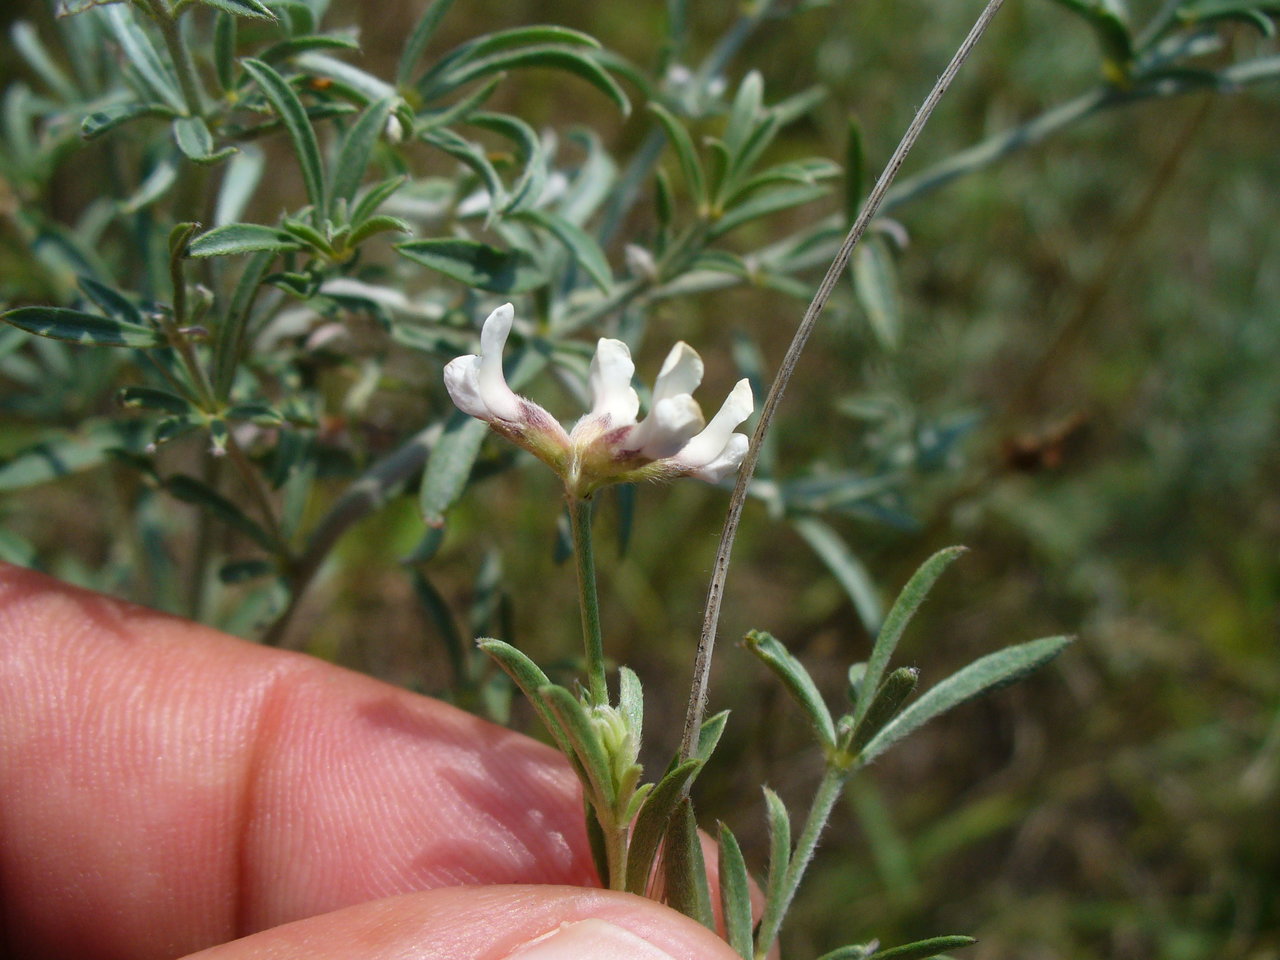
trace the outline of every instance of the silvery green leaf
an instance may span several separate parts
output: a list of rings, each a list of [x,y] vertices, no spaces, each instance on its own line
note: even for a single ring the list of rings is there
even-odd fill
[[[421,131],[421,139],[458,160],[474,171],[482,180],[490,196],[490,216],[494,215],[506,202],[506,189],[483,148],[464,139],[451,130],[441,128]]]
[[[388,97],[370,104],[344,136],[333,177],[332,194],[335,202],[341,201],[352,202],[359,188],[374,147],[386,128],[388,118],[396,101],[396,97]]]
[[[280,229],[252,223],[230,223],[210,230],[191,241],[186,254],[191,257],[207,257],[259,252],[272,252],[296,250],[300,248],[298,241]]]
[[[169,157],[163,157],[154,167],[133,193],[120,203],[120,212],[128,214],[134,213],[161,199],[178,180],[178,167],[175,161]]]
[[[261,180],[265,165],[265,156],[262,150],[253,144],[244,145],[236,156],[232,157],[224,172],[218,195],[213,222],[215,227],[222,227],[237,221],[243,214],[253,194]]]
[[[557,212],[569,223],[582,227],[609,195],[617,180],[617,166],[594,132],[586,128],[569,132],[567,139],[579,144],[586,153],[585,158],[557,206]]]
[[[131,408],[139,408],[160,411],[171,415],[190,416],[196,412],[189,400],[168,390],[138,385],[123,387],[118,396],[119,403],[123,406]]]
[[[703,760],[691,759],[671,769],[648,794],[634,824],[629,847],[625,890],[640,895],[645,895],[656,856],[678,801],[686,785],[702,767]]]
[[[765,890],[765,903],[780,903],[792,854],[790,817],[782,800],[775,792],[766,786],[762,788],[765,799],[770,842],[769,870]]]
[[[695,756],[704,763],[708,761],[718,744],[726,726],[730,714],[730,710],[723,710],[713,715],[704,721],[700,727],[698,744]]]
[[[823,955],[817,960],[928,960],[950,950],[959,949],[977,942],[974,938],[963,936],[942,936],[869,953],[865,947],[859,945],[841,948]]]
[[[715,925],[701,844],[691,799],[685,796],[678,799],[663,842],[662,863],[665,883],[664,903],[714,931]]]
[[[612,774],[612,765],[599,733],[582,703],[565,688],[552,684],[539,689],[537,695],[548,711],[552,713],[560,723],[595,795],[594,799],[609,809],[617,800]]]
[[[782,210],[810,203],[826,195],[830,191],[826,186],[797,184],[759,192],[741,204],[731,208],[714,224],[709,232],[709,237],[715,239],[746,223]]]
[[[930,689],[877,734],[862,752],[862,763],[869,763],[895,743],[945,711],[983,693],[1013,682],[1052,659],[1071,641],[1071,637],[1050,637],[1010,647],[980,658]]]
[[[739,87],[732,105],[723,139],[726,150],[730,157],[736,157],[744,147],[752,131],[761,119],[761,111],[763,100],[763,79],[758,71],[752,70],[743,80]]]
[[[237,147],[228,147],[215,152],[213,138],[204,120],[198,117],[182,117],[173,121],[172,126],[175,141],[183,153],[194,162],[206,165],[217,163],[237,152]]]
[[[122,4],[116,4],[106,8],[105,17],[125,55],[153,96],[157,97],[179,114],[186,114],[187,107],[179,90],[177,82],[168,64],[162,60],[142,26],[135,19],[130,8]]]
[[[547,159],[540,138],[530,125],[511,115],[486,112],[477,112],[468,117],[468,123],[504,136],[516,145],[523,169],[521,175],[508,191],[509,195],[500,211],[505,214],[532,207],[541,199],[547,180]]]
[[[252,58],[245,58],[240,63],[256,82],[283,122],[293,143],[316,224],[322,223],[328,211],[328,205],[325,178],[316,136],[305,110],[293,89],[268,63]]]
[[[903,667],[890,673],[874,697],[863,719],[854,730],[854,734],[850,746],[851,752],[856,754],[895,716],[917,685],[919,674],[917,669]]]
[[[801,516],[791,521],[794,528],[817,554],[846,591],[859,615],[861,621],[869,633],[874,634],[880,629],[883,612],[877,589],[865,567],[833,528],[815,517]]]
[[[455,0],[432,0],[416,23],[407,40],[399,60],[396,79],[397,85],[403,88],[409,85],[413,72],[443,17],[452,5]]]
[[[731,947],[745,960],[753,960],[753,924],[750,891],[750,880],[741,848],[732,832],[724,823],[720,823],[718,832],[719,846],[719,870],[720,898],[725,927],[726,937]]]
[[[248,537],[264,549],[273,554],[279,549],[272,538],[258,522],[252,519],[234,503],[199,479],[178,473],[164,480],[165,489],[176,498],[200,507],[227,525]]]
[[[396,89],[374,75],[314,49],[294,57],[297,67],[306,71],[329,79],[347,88],[366,103],[371,103],[384,99],[397,99],[398,95]]]
[[[834,724],[831,715],[809,673],[799,661],[772,635],[763,631],[753,630],[748,633],[745,639],[746,647],[753,653],[777,676],[793,699],[802,709],[824,746],[834,747],[836,739]]]
[[[853,715],[855,724],[860,724],[870,707],[871,700],[877,691],[885,671],[906,627],[942,573],[967,550],[963,547],[955,546],[938,551],[922,564],[909,580],[895,600],[877,636],[860,685],[859,698]]]
[[[463,491],[488,430],[486,422],[457,413],[449,421],[444,432],[431,451],[424,474],[419,495],[419,508],[425,522],[432,526],[443,526],[446,513]]]
[[[163,104],[134,102],[107,107],[87,115],[81,123],[81,135],[86,139],[94,139],[121,125],[142,117],[174,117],[178,113],[172,108]]]
[[[143,348],[165,346],[165,336],[157,329],[138,324],[61,307],[31,306],[18,308],[0,314],[0,319],[30,333],[49,338],[68,341],[84,345],[92,345]]]
[[[9,33],[14,47],[54,93],[66,103],[75,103],[81,98],[70,78],[65,74],[50,55],[32,24],[26,21],[17,21]]]
[[[608,293],[612,289],[613,276],[603,250],[591,236],[559,215],[541,210],[523,210],[514,215],[514,219],[530,222],[549,232],[564,246],[575,262],[587,272],[602,292]]]
[[[98,421],[88,421],[80,424],[74,433],[52,431],[44,435],[38,443],[22,449],[0,465],[0,491],[11,491],[38,485],[106,463],[110,451],[121,449],[140,452],[143,446],[143,425],[137,422],[113,423]]]
[[[667,138],[675,152],[688,190],[695,205],[700,207],[707,202],[706,178],[691,137],[682,122],[657,102],[652,102],[648,106],[662,126]]]
[[[272,11],[257,0],[199,0],[197,1],[231,15],[261,20],[276,21],[277,17]]]
[[[443,238],[410,241],[396,245],[395,249],[408,258],[457,280],[469,287],[505,294],[523,293],[544,285],[548,279],[538,264],[523,250],[505,251],[481,242],[461,239]]]
[[[865,236],[853,254],[852,271],[857,299],[865,312],[876,339],[886,350],[896,350],[901,340],[903,305],[894,256],[889,241],[880,235],[870,233]]]
[[[644,711],[643,688],[637,675],[630,668],[623,666],[619,668],[619,683],[618,708],[628,728],[639,743],[643,727],[643,715]]]

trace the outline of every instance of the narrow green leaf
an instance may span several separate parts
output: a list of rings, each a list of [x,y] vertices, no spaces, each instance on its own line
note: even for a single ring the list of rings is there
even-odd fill
[[[33,306],[19,308],[0,314],[0,319],[35,335],[87,345],[132,347],[141,348],[164,346],[166,341],[162,333],[150,327],[67,308]]]
[[[875,641],[860,688],[859,698],[853,716],[854,725],[860,724],[869,709],[872,698],[877,691],[885,671],[906,627],[942,573],[967,550],[963,547],[944,548],[932,555],[913,575],[897,597]]]
[[[357,102],[362,106],[387,98],[398,99],[398,93],[393,87],[375,75],[320,51],[313,49],[295,56],[295,64],[300,70],[333,80],[333,90],[341,88],[345,96]]]
[[[213,138],[204,120],[198,117],[182,117],[173,121],[172,126],[175,141],[183,153],[194,162],[206,165],[216,163],[239,151],[234,147],[228,147],[215,152]]]
[[[284,123],[292,140],[302,172],[307,194],[313,209],[313,219],[318,227],[328,215],[328,204],[324,174],[319,149],[314,130],[300,101],[290,85],[268,63],[252,58],[245,58],[241,62],[245,70],[253,77]]]
[[[186,398],[167,390],[136,385],[123,388],[118,395],[119,402],[122,406],[160,411],[172,415],[189,416],[196,412],[192,405]]]
[[[278,19],[272,11],[257,0],[197,0],[199,2],[228,14],[247,18],[274,21]]]
[[[544,687],[538,691],[538,696],[546,707],[560,722],[587,777],[596,799],[607,808],[611,808],[617,799],[612,774],[612,764],[596,727],[588,715],[587,710],[579,700],[565,688],[553,684]]]
[[[871,577],[862,563],[833,528],[814,517],[803,516],[792,519],[792,526],[819,556],[847,593],[868,632],[874,634],[881,626],[883,614],[880,600]]]
[[[730,714],[730,710],[723,710],[710,717],[701,725],[696,753],[696,757],[704,763],[708,761],[717,746],[726,726]]]
[[[575,75],[594,86],[615,103],[625,116],[630,113],[630,102],[616,81],[590,56],[577,49],[561,45],[534,45],[511,50],[504,50],[491,55],[470,60],[433,78],[424,86],[423,95],[428,100],[435,99],[477,79],[512,69],[539,67],[558,69]]]
[[[350,248],[358,247],[365,240],[379,233],[389,232],[412,233],[412,226],[401,218],[385,215],[371,217],[364,221],[352,231],[346,242],[346,246]]]
[[[869,763],[895,743],[943,712],[981,694],[1011,683],[1034,670],[1054,657],[1071,641],[1071,637],[1050,637],[1014,646],[986,655],[930,689],[877,734],[862,752],[862,763]]]
[[[324,234],[307,223],[286,217],[281,224],[281,229],[304,245],[309,246],[319,253],[325,256],[332,256],[334,252],[332,246]]]
[[[218,571],[218,577],[220,582],[227,585],[233,585],[247,582],[274,574],[276,570],[275,565],[269,561],[259,559],[229,562],[221,566]]]
[[[723,140],[726,150],[730,157],[736,157],[746,144],[751,133],[760,120],[763,100],[763,78],[757,70],[751,70],[740,85],[731,108]]]
[[[550,710],[539,694],[540,690],[550,687],[551,682],[532,660],[512,645],[492,638],[481,638],[476,641],[477,647],[495,661],[520,689],[562,752],[573,764],[577,764],[572,744],[566,730],[554,712]]]
[[[176,112],[184,114],[188,109],[179,90],[177,82],[169,66],[161,58],[142,27],[133,16],[131,9],[121,3],[106,7],[105,14],[106,20],[127,58],[152,95],[163,101]]]
[[[133,120],[144,117],[161,117],[170,118],[178,115],[175,110],[167,106],[159,104],[134,102],[105,108],[90,114],[83,119],[81,126],[81,136],[89,141]]]
[[[237,221],[242,216],[261,180],[265,167],[265,153],[255,145],[246,145],[233,157],[223,173],[213,220],[213,227],[222,227]]]
[[[450,130],[444,128],[423,131],[421,135],[423,141],[439,149],[463,163],[471,169],[479,176],[490,196],[491,211],[496,211],[506,204],[506,189],[483,148],[466,140]]]
[[[444,648],[452,669],[456,686],[463,686],[471,682],[470,657],[461,633],[445,599],[430,580],[420,569],[410,568],[410,574],[415,594],[420,605],[435,628]],[[546,682],[535,682],[533,689],[543,686]],[[546,681],[545,675],[540,680]],[[536,675],[530,678],[537,680]]]
[[[144,318],[140,309],[123,294],[88,277],[81,276],[77,281],[80,288],[98,307],[110,316],[139,324],[144,324]]]
[[[745,960],[753,960],[753,923],[750,893],[750,880],[741,848],[733,833],[724,823],[719,823],[719,870],[720,898],[728,943]]]
[[[978,941],[970,936],[952,935],[932,938],[878,951],[872,954],[867,960],[928,960],[948,951],[962,948],[973,944]]]
[[[903,319],[903,304],[894,256],[888,238],[871,233],[865,237],[854,253],[851,266],[856,296],[866,315],[877,341],[887,350],[896,350],[901,342]]]
[[[642,686],[638,677],[630,668],[623,666],[619,668],[619,685],[618,708],[629,730],[639,742],[643,728],[643,712],[644,706]]]
[[[629,847],[625,890],[640,895],[646,894],[655,859],[678,801],[686,785],[702,767],[703,760],[691,759],[671,769],[649,793],[635,820]]]
[[[862,721],[855,729],[850,749],[852,753],[857,753],[897,714],[918,683],[919,672],[914,668],[903,667],[890,673],[873,699],[871,705]]]
[[[513,217],[533,223],[551,233],[565,248],[573,258],[591,277],[602,292],[609,292],[613,282],[612,272],[603,251],[597,242],[583,230],[557,214],[538,210],[522,210]]]
[[[501,213],[506,214],[529,208],[539,200],[545,189],[548,173],[548,164],[541,138],[531,126],[518,118],[510,115],[490,112],[479,112],[472,115],[467,122],[500,134],[516,145],[523,169],[519,178],[510,188],[508,198],[502,206]]]
[[[469,478],[489,426],[484,422],[457,412],[449,421],[444,432],[431,451],[420,489],[419,508],[425,522],[431,526],[443,526],[446,513],[461,494]]]
[[[784,803],[776,793],[766,786],[762,788],[765,800],[770,842],[769,871],[765,889],[765,903],[781,903],[787,873],[792,855],[790,818]]]
[[[370,105],[348,130],[343,140],[333,177],[332,194],[335,203],[341,201],[351,202],[356,195],[376,142],[384,132],[395,98],[385,98]]]
[[[459,281],[469,287],[505,294],[515,294],[530,291],[546,284],[547,277],[529,255],[521,250],[505,251],[477,241],[449,238],[416,240],[398,244],[394,248],[410,259]]]
[[[366,191],[355,203],[350,214],[350,222],[355,223],[362,223],[371,217],[378,208],[406,182],[407,178],[403,176],[396,176],[382,181],[371,186]]]
[[[662,125],[668,141],[674,149],[687,187],[694,203],[700,207],[707,203],[706,182],[701,163],[698,157],[691,137],[682,122],[658,103],[654,102],[647,105]]]
[[[236,53],[236,21],[234,16],[220,12],[215,19],[213,53],[215,72],[220,90],[224,95],[235,87]]]
[[[708,235],[713,239],[722,236],[744,224],[779,211],[810,203],[826,195],[829,191],[825,185],[796,185],[777,188],[762,192],[726,212],[711,228]]]
[[[81,98],[73,83],[52,58],[33,25],[26,21],[18,21],[11,27],[10,36],[14,47],[54,93],[66,103],[77,103]]]
[[[105,462],[112,451],[121,449],[139,453],[144,445],[142,424],[134,422],[115,422],[89,421],[80,424],[75,433],[49,432],[39,442],[20,451],[0,466],[0,491],[8,492],[38,485],[99,466]]]
[[[411,32],[399,59],[396,78],[397,85],[403,89],[411,82],[413,72],[443,17],[452,5],[455,0],[434,0],[426,8]]]
[[[715,925],[701,844],[691,799],[686,796],[678,800],[664,840],[662,858],[665,883],[664,903],[714,931]]]
[[[834,746],[836,741],[835,727],[831,715],[809,673],[800,662],[787,650],[783,644],[766,631],[751,630],[745,638],[746,646],[777,676],[793,699],[802,709],[824,745],[828,747]]]
[[[211,230],[194,239],[187,248],[187,255],[191,257],[221,256],[257,252],[274,252],[296,250],[302,246],[287,233],[279,229],[253,223],[231,223]]]
[[[234,503],[201,481],[191,476],[179,474],[166,478],[164,485],[167,491],[176,498],[200,507],[227,525],[248,537],[273,555],[279,549],[267,532],[255,521],[250,518]]]

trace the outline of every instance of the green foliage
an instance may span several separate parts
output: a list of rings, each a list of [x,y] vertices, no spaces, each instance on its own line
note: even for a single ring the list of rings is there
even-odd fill
[[[689,788],[699,778],[699,811],[737,818],[747,791],[721,758],[795,756],[786,722],[726,734],[726,712],[705,721],[695,754],[647,783],[620,730],[639,740],[645,714],[637,674],[620,672],[617,705],[582,697],[564,648],[561,580],[524,505],[547,494],[520,456],[491,442],[485,423],[454,412],[440,386],[439,366],[475,349],[476,321],[504,298],[517,300],[515,387],[556,403],[585,393],[591,340],[617,336],[639,352],[667,335],[735,340],[733,362],[762,396],[794,300],[807,301],[899,125],[893,109],[915,102],[939,60],[913,21],[923,7],[803,13],[810,4],[749,3],[729,21],[693,6],[594,14],[602,38],[557,24],[511,25],[443,0],[384,35],[329,26],[324,3],[194,0],[169,6],[79,2],[55,20],[36,2],[14,6],[0,111],[0,360],[6,428],[0,450],[0,555],[275,643],[303,636],[292,619],[321,568],[351,596],[393,596],[407,577],[434,639],[413,682],[505,723],[516,687],[588,786],[600,873],[618,888],[645,894],[660,863],[673,902],[705,922],[710,910]],[[766,820],[721,827],[721,903],[733,949],[754,956],[746,864],[770,856],[764,887],[775,933],[847,779],[866,765],[899,788],[907,775],[884,750],[937,715],[1046,662],[1066,643],[1058,637],[988,653],[991,637],[1078,622],[1104,625],[1045,709],[1071,718],[1044,731],[1006,694],[989,709],[1056,757],[1070,728],[1081,754],[1039,795],[1024,785],[990,797],[916,790],[877,820],[858,806],[873,846],[894,847],[911,884],[882,883],[845,824],[828,835],[838,854],[813,866],[817,908],[801,907],[793,942],[816,955],[851,929],[898,941],[984,913],[963,866],[1035,814],[1074,822],[1070,786],[1093,777],[1098,808],[1123,799],[1129,817],[1181,838],[1180,820],[1250,822],[1275,791],[1274,665],[1264,658],[1277,592],[1266,532],[1275,501],[1255,474],[1274,435],[1276,337],[1258,305],[1276,297],[1262,255],[1221,282],[1237,298],[1225,307],[1200,290],[1270,237],[1267,191],[1170,189],[1177,215],[1143,239],[1107,217],[1117,183],[1142,183],[1179,95],[1215,96],[1251,88],[1243,130],[1265,127],[1278,6],[1256,0],[1185,0],[1157,5],[1061,0],[1014,13],[979,94],[957,90],[928,164],[900,183],[854,258],[829,331],[787,400],[804,411],[764,452],[740,560],[761,583],[731,616],[773,623],[791,646],[755,631],[746,644],[796,701],[829,776],[793,839],[786,803],[766,789]],[[713,521],[695,493],[627,489],[619,511],[621,559],[609,653],[647,672],[688,660],[689,625]],[[1166,891],[1151,921],[1114,889],[1091,908],[1054,903],[1007,910],[1005,940],[1057,937],[1072,956],[1105,925],[1139,929],[1147,955],[1210,955],[1207,943],[1234,957],[1274,913],[1201,905],[1270,902],[1266,845],[1241,844],[1224,830],[1185,874],[1217,877],[1221,863],[1251,857],[1252,871],[1190,897]],[[880,586],[958,527],[987,554],[959,631],[923,598],[957,553],[935,553],[884,615]],[[916,741],[979,779],[1006,733],[963,711]],[[1075,435],[1040,429],[1067,409],[1096,406],[1118,433],[1075,480],[1045,480]],[[337,600],[309,644],[370,669],[394,660],[352,636],[356,604]],[[1099,290],[1129,269],[1123,254],[1148,265],[1120,316],[1069,285],[1101,257]],[[970,939],[948,936],[888,949],[845,947],[825,957],[904,959],[957,949]],[[745,670],[724,670],[722,695],[751,717],[771,708]],[[890,664],[914,615],[928,689],[913,701],[917,672]],[[675,741],[670,698],[651,691],[647,744]],[[1121,346],[1104,331],[1142,313],[1180,317]],[[1133,137],[1108,114],[1145,103],[1156,118]],[[1076,297],[1083,318],[1049,334],[1057,303]],[[1169,385],[1127,386],[1119,355]],[[1241,135],[1256,169],[1275,176],[1273,152]],[[1173,241],[1186,223],[1204,226],[1208,253]],[[1131,853],[1124,870],[1155,889],[1149,857]],[[1014,156],[1070,143],[1037,170]],[[1213,675],[1175,666],[1152,634]],[[990,584],[1011,582],[1023,605],[1012,612]],[[927,10],[941,33],[970,12]],[[1020,364],[1033,387],[999,397]],[[1128,167],[1101,146],[1137,143]],[[1171,795],[1196,797],[1183,814],[1163,808]],[[768,768],[791,802],[790,768]],[[1001,162],[1001,173],[938,190]],[[1062,588],[1027,582],[1045,566]],[[851,710],[833,703],[849,676]],[[1154,412],[1123,394],[1161,397]],[[1183,557],[1187,536],[1210,546]],[[474,597],[470,621],[451,611]],[[734,379],[726,360],[708,378]]]

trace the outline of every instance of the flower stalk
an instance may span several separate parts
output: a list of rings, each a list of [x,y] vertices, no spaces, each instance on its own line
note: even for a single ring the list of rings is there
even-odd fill
[[[603,644],[598,601],[597,583],[592,543],[591,520],[593,500],[567,496],[576,567],[586,665],[588,694],[592,705],[608,705],[608,695]]]

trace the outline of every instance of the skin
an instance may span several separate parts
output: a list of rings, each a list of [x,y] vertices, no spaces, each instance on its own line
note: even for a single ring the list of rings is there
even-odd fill
[[[297,654],[254,646],[200,626],[73,588],[24,569],[0,566],[0,959],[157,960],[201,952],[207,960],[377,958],[640,957],[728,960],[734,955],[716,935],[651,900],[599,890],[584,836],[579,787],[559,755],[540,744],[445,705]]]

